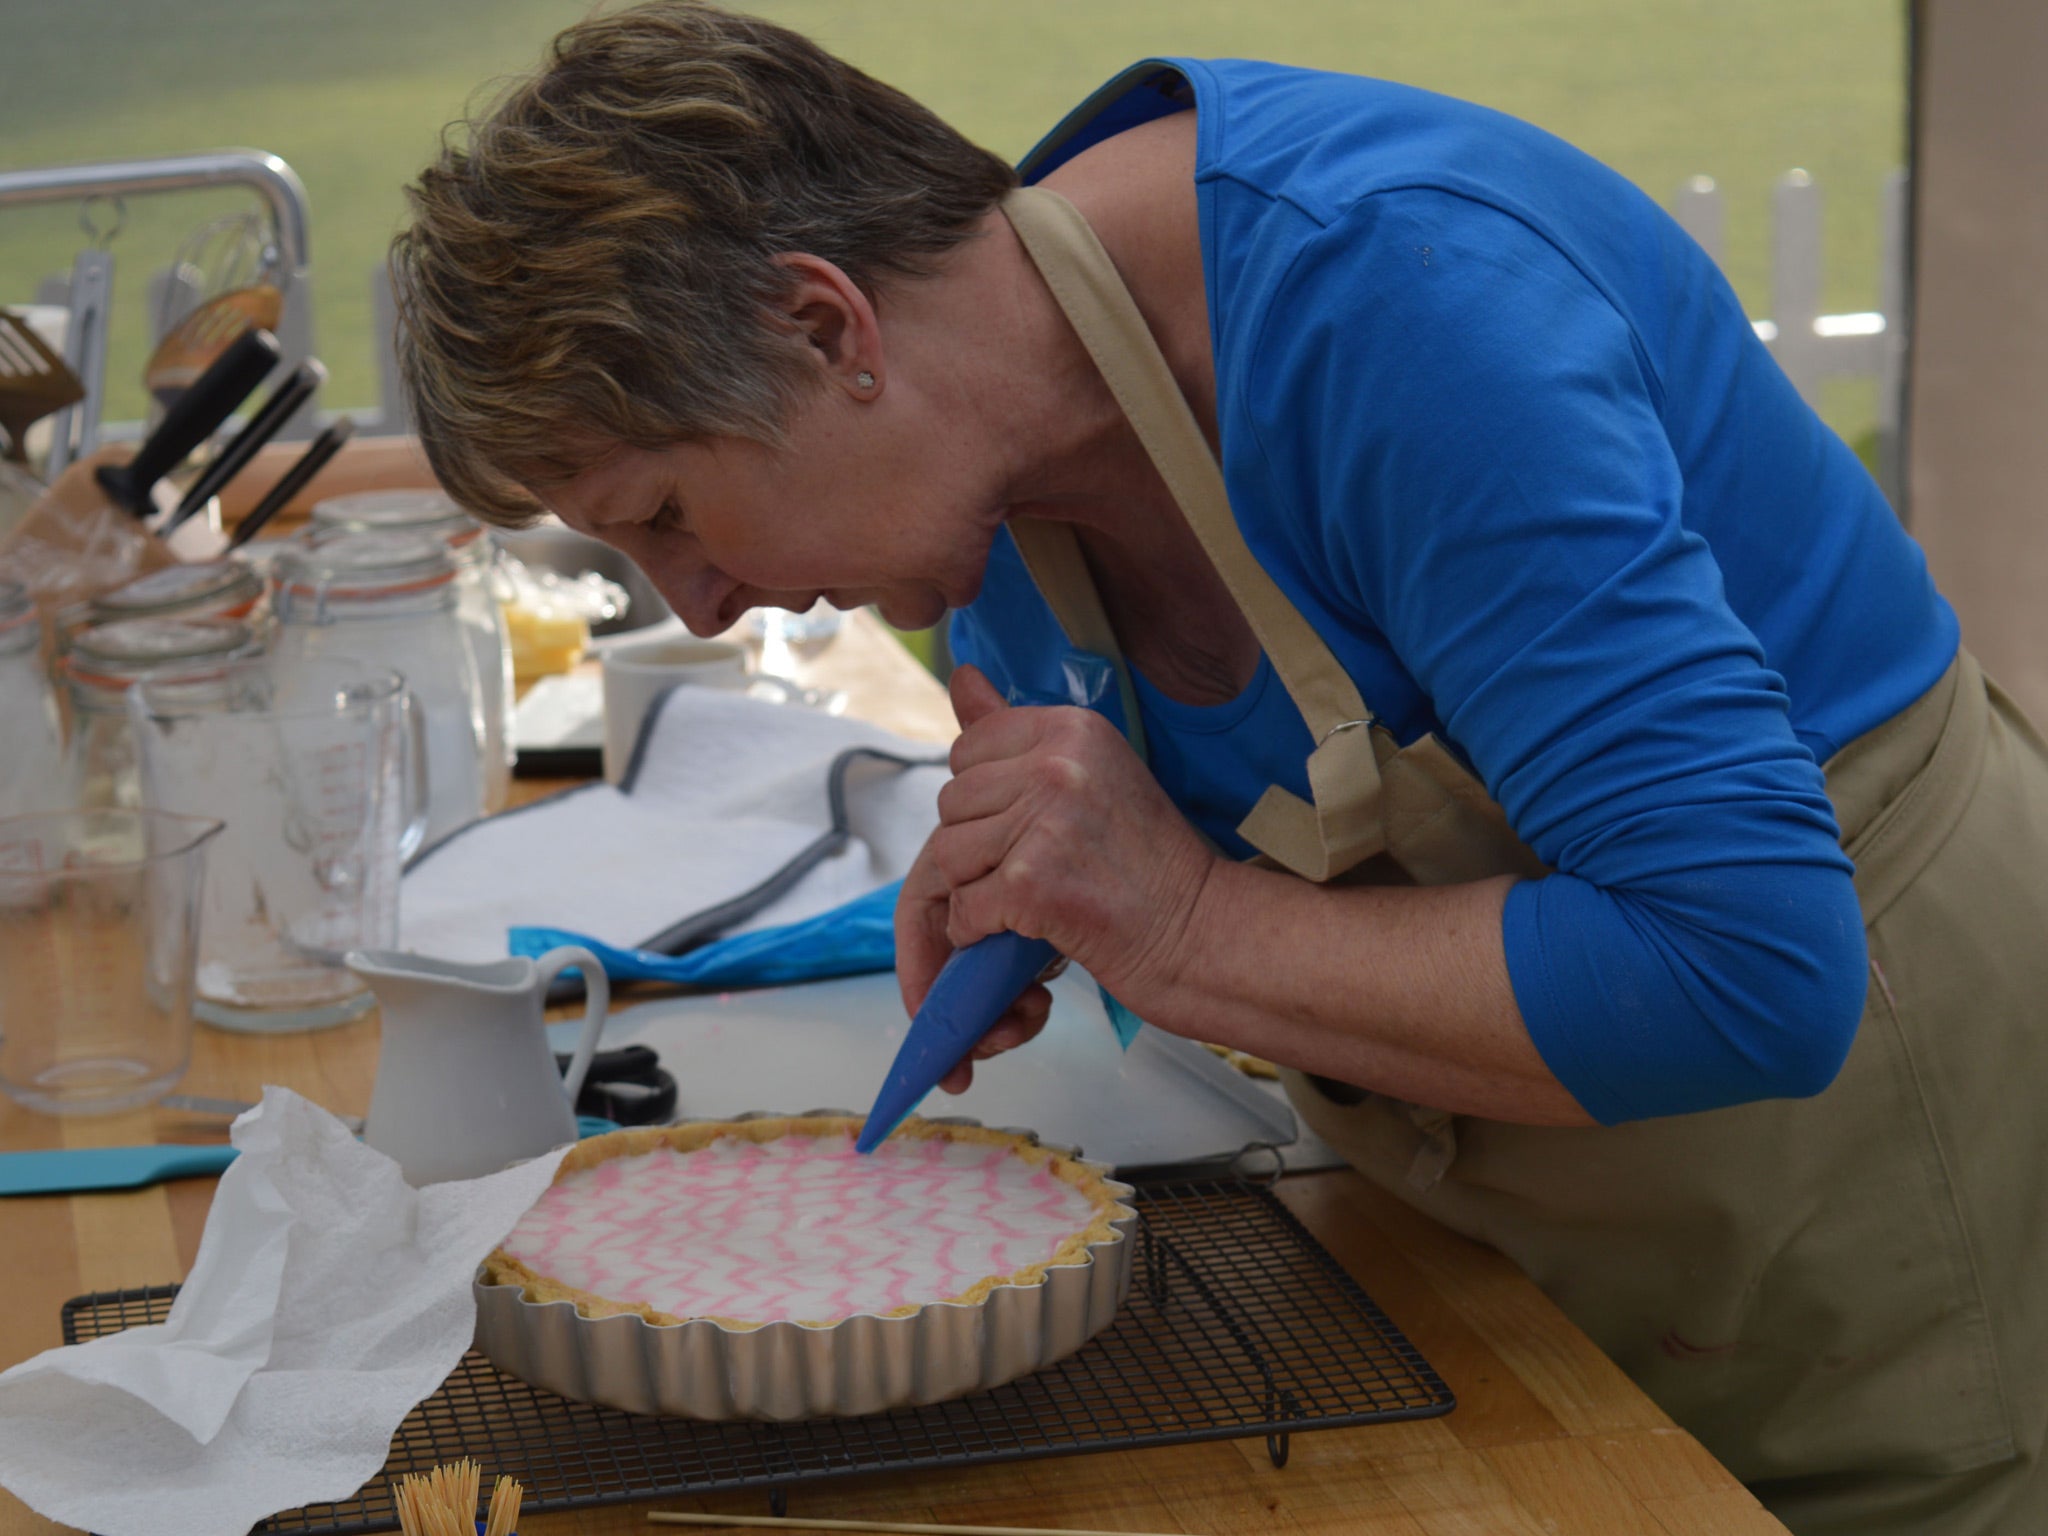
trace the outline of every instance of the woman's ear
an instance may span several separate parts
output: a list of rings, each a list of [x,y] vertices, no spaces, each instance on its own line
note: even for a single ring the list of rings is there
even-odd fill
[[[799,252],[775,258],[791,278],[791,287],[781,306],[781,314],[792,330],[811,348],[817,363],[833,381],[861,400],[879,395],[885,376],[882,364],[882,345],[878,319],[868,295],[838,266],[822,258]]]

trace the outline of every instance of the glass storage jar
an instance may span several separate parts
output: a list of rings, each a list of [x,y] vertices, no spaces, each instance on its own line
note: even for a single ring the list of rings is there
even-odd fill
[[[260,633],[264,623],[264,581],[240,560],[222,559],[166,567],[137,578],[93,600],[90,611],[92,623],[108,623],[131,619],[220,617],[241,620]]]
[[[458,564],[454,554],[441,540],[415,534],[346,532],[289,552],[279,560],[273,601],[276,623],[272,652],[281,677],[306,660],[337,658],[401,673],[415,702],[415,718],[425,733],[427,776],[426,846],[479,818],[485,810],[482,691],[473,651],[458,611]]]
[[[7,745],[0,752],[0,817],[57,808],[67,802],[63,781],[63,745],[55,702],[41,658],[41,628],[36,610],[25,589],[16,582],[0,581],[0,730]]]
[[[71,710],[71,735],[66,757],[66,804],[91,809],[135,809],[142,806],[138,745],[126,704],[128,690],[139,680],[165,678],[200,686],[220,675],[225,663],[260,652],[248,625],[236,619],[204,618],[200,619],[139,619],[89,626],[76,633],[60,666]]]
[[[515,750],[511,721],[515,692],[511,644],[495,577],[497,549],[487,530],[441,490],[421,488],[362,491],[317,502],[310,513],[315,540],[346,532],[402,532],[438,538],[448,545],[457,562],[457,611],[472,650],[481,690],[486,812],[494,812],[505,807]]]

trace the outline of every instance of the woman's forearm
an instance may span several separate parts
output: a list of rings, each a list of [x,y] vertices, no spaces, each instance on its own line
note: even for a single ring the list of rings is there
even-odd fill
[[[1543,1062],[1521,1017],[1508,976],[1500,920],[1510,878],[1435,888],[1317,886],[1277,873],[1218,860],[1177,943],[1121,1000],[1146,1019],[1169,1030],[1431,1107],[1522,1123],[1583,1125],[1594,1123]]]
[[[1437,1108],[1526,1123],[1593,1123],[1544,1063],[1518,1009],[1507,969],[1502,924],[1509,879],[1443,888],[1332,888],[1226,861],[1207,848],[1112,724],[1087,709],[1011,707],[972,666],[961,666],[949,684],[964,729],[951,754],[955,777],[938,794],[940,824],[907,877],[897,916],[898,970],[907,1009],[916,1010],[951,951],[1004,929],[1043,938],[1088,969],[1139,1015],[1167,1029]],[[997,1025],[982,1054],[1028,1039],[1038,1021],[1019,1016]]]

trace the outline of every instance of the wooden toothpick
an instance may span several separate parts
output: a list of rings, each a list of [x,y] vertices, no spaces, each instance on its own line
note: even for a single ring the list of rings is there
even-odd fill
[[[951,1524],[816,1518],[748,1516],[669,1512],[650,1512],[649,1522],[685,1525],[743,1527],[779,1530],[816,1530],[888,1533],[892,1536],[1163,1536],[1159,1533],[1088,1530],[1070,1527],[1034,1527]]]

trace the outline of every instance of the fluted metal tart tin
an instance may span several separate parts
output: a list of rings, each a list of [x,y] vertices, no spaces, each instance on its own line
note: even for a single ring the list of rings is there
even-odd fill
[[[658,1326],[633,1313],[588,1319],[568,1300],[529,1302],[521,1285],[475,1282],[477,1347],[498,1369],[562,1396],[636,1412],[712,1420],[789,1420],[858,1415],[943,1401],[992,1388],[1049,1365],[1075,1351],[1112,1321],[1128,1293],[1137,1215],[1125,1201],[1132,1190],[1067,1148],[1047,1147],[1100,1175],[1114,1201],[1110,1238],[1088,1245],[1080,1262],[1048,1266],[1037,1284],[999,1284],[976,1302],[932,1301],[908,1316],[854,1315],[824,1326],[784,1321],[740,1330],[708,1317]],[[778,1118],[849,1115],[848,1110],[818,1109]],[[980,1126],[974,1119],[928,1117],[943,1125]],[[1042,1146],[1033,1132],[1010,1133]]]

